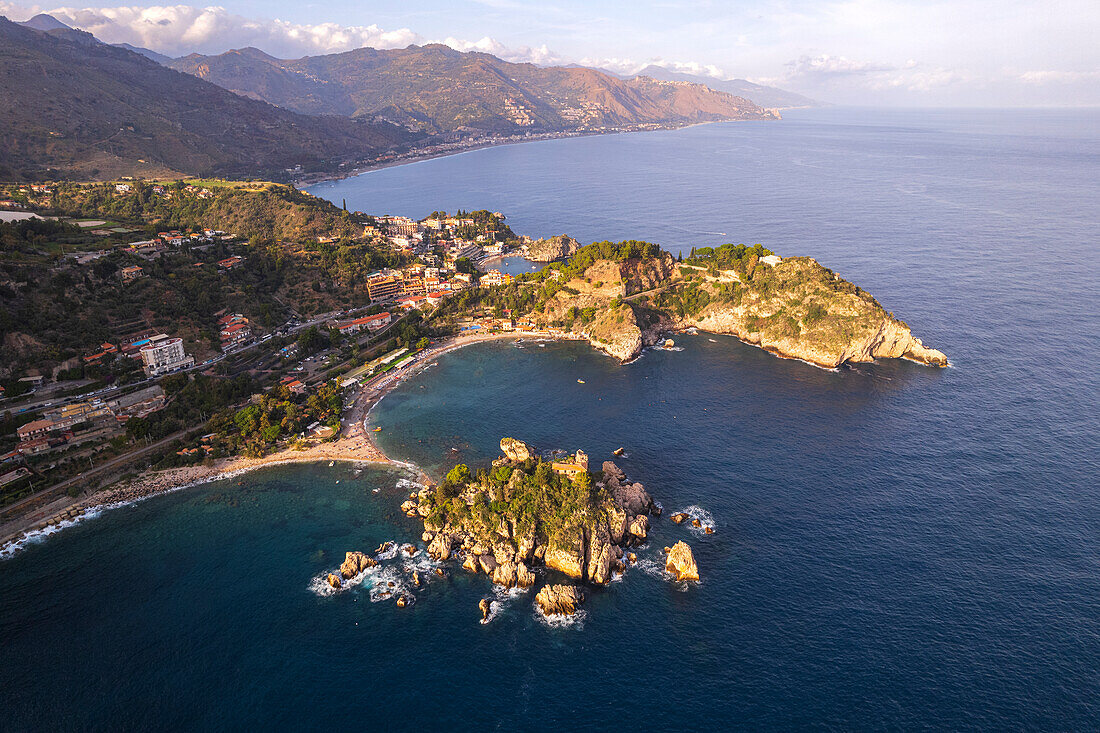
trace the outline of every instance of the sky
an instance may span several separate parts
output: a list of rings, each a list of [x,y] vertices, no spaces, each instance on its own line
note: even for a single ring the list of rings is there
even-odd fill
[[[117,1],[64,6],[0,2],[0,14],[19,21],[44,11],[109,43],[126,42],[173,56],[253,46],[283,58],[338,52],[362,46],[389,48],[440,41],[461,50],[484,50],[507,60],[549,64],[578,63],[631,74],[648,64],[721,79],[741,78],[794,91],[835,104],[922,106],[1100,106],[1100,0],[541,0],[406,0],[399,2],[336,0],[322,3],[249,0],[224,0],[221,5],[117,5]]]

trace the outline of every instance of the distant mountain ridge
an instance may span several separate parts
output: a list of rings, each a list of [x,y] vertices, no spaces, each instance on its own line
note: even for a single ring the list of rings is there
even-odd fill
[[[213,174],[231,176],[258,176],[301,164],[304,169],[334,169],[341,161],[353,162],[416,138],[397,126],[345,118],[306,116],[232,94],[221,87],[172,70],[134,52],[100,43],[90,34],[45,22],[46,32],[0,18],[0,178],[105,177],[123,175]]]
[[[330,114],[385,119],[433,134],[472,131],[512,134],[525,132],[579,131],[640,124],[681,124],[706,121],[771,118],[775,116],[752,101],[694,83],[637,78],[626,80],[585,67],[545,67],[507,62],[486,53],[457,51],[440,43],[389,50],[362,48],[342,53],[282,60],[254,48],[238,49],[214,56],[194,54],[170,62],[170,66],[235,92],[304,114]]]
[[[648,65],[634,76],[642,76],[669,81],[679,81],[703,84],[713,89],[750,99],[760,106],[771,108],[787,108],[821,106],[820,102],[796,93],[739,79],[721,80],[716,78],[673,71],[656,65]]]

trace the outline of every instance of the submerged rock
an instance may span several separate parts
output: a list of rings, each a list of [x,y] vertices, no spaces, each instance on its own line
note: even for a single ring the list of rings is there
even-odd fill
[[[583,593],[576,586],[558,585],[546,585],[536,594],[536,602],[544,616],[557,615],[573,615],[584,599]]]
[[[670,550],[666,559],[666,570],[672,574],[677,581],[689,580],[698,581],[699,577],[697,565],[690,547],[684,541],[678,541]]]

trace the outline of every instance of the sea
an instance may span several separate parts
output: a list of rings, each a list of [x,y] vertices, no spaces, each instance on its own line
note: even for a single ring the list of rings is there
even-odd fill
[[[651,350],[624,367],[580,343],[498,341],[455,350],[384,397],[370,418],[386,453],[437,475],[459,461],[479,468],[498,455],[501,436],[521,437],[543,451],[584,449],[596,462],[613,459],[665,508],[636,564],[608,587],[587,589],[582,613],[568,622],[547,623],[534,611],[534,590],[496,593],[484,577],[389,550],[382,565],[337,594],[322,582],[349,550],[373,551],[386,540],[421,545],[420,527],[397,508],[414,486],[408,473],[341,464],[278,467],[157,497],[103,513],[0,561],[0,730],[150,729],[585,730],[621,729],[1094,730],[1100,725],[1100,130],[1098,110],[886,110],[829,108],[788,111],[783,121],[710,124],[678,130],[542,141],[474,151],[317,185],[311,192],[364,211],[422,217],[437,209],[500,210],[518,234],[658,242],[673,251],[728,242],[761,243],[781,255],[809,255],[870,292],[953,364],[941,370],[893,359],[826,371],[708,333],[675,335],[675,348]],[[682,539],[692,545],[703,580],[697,584],[672,583],[661,571],[662,548]],[[710,534],[666,519],[681,509],[715,530]],[[489,623],[481,623],[478,601],[495,599]]]

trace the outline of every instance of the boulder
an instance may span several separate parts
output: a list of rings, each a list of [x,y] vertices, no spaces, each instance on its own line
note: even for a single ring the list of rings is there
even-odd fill
[[[517,538],[517,548],[516,557],[517,561],[528,562],[533,558],[536,545],[537,544],[535,535],[533,530],[528,533]]]
[[[407,514],[411,512],[416,512],[419,506],[418,502],[410,499],[401,504],[400,509]]]
[[[652,499],[641,484],[628,482],[624,473],[612,461],[606,461],[602,463],[605,485],[617,505],[624,510],[631,516],[648,513],[655,508]]]
[[[421,586],[421,580],[418,571],[413,571],[411,578],[411,580],[414,586],[419,587]]]
[[[527,588],[534,584],[535,580],[535,576],[533,572],[528,569],[527,565],[523,562],[519,562],[516,567],[516,584],[521,588]]]
[[[673,523],[678,525],[688,518],[688,514],[681,512],[671,514],[670,518]]]
[[[583,593],[576,586],[558,585],[546,585],[536,594],[536,602],[544,616],[557,615],[573,615],[584,599]]]
[[[353,578],[366,569],[377,565],[376,560],[361,552],[354,551],[346,553],[345,559],[340,568],[340,574],[345,579]]]
[[[494,558],[490,555],[482,555],[478,558],[480,567],[483,572],[491,577],[496,569],[498,564]]]
[[[699,581],[698,569],[690,547],[684,541],[678,541],[670,550],[666,559],[666,569],[678,581],[688,580]]]
[[[699,528],[701,525],[701,521],[698,519],[694,519],[691,521],[691,525],[696,528]]]
[[[440,560],[446,560],[450,558],[453,541],[453,537],[450,533],[440,532],[434,538],[430,544],[427,551],[433,557]]]
[[[637,561],[637,555],[633,552],[629,552],[631,553],[628,553],[627,557],[630,563],[636,563]]]
[[[429,544],[434,537],[434,533],[426,530],[422,534],[422,541]]]
[[[493,583],[508,588],[513,587],[516,583],[516,565],[511,562],[506,562],[498,565],[494,570],[492,576]]]
[[[408,603],[405,596],[401,595],[403,596],[399,596],[396,600],[396,604],[398,607],[405,608]]]
[[[479,556],[474,554],[468,554],[465,559],[462,566],[464,569],[470,572],[477,573],[480,567],[478,560]]]
[[[384,552],[390,549],[393,543],[389,541],[381,543],[375,551],[376,555]]]
[[[514,562],[516,553],[514,548],[509,543],[499,542],[494,544],[492,551],[492,555],[498,564]]]
[[[522,441],[512,438],[506,437],[501,439],[500,446],[506,457],[515,462],[520,462],[528,460],[532,457],[532,451],[530,447]]]
[[[713,534],[714,532],[713,528],[709,526],[708,526],[704,528],[704,533],[708,535]]]
[[[417,554],[418,550],[413,544],[405,544],[402,549],[405,553],[407,555],[411,557]]]
[[[482,621],[487,620],[488,617],[491,610],[492,601],[487,598],[482,598],[479,603],[479,608],[482,614]]]
[[[647,537],[649,525],[648,517],[644,515],[637,515],[631,522],[629,528],[629,533],[640,541],[644,541]]]
[[[342,586],[342,581],[340,577],[336,574],[330,573],[327,577],[327,583],[332,587],[339,590]]]

